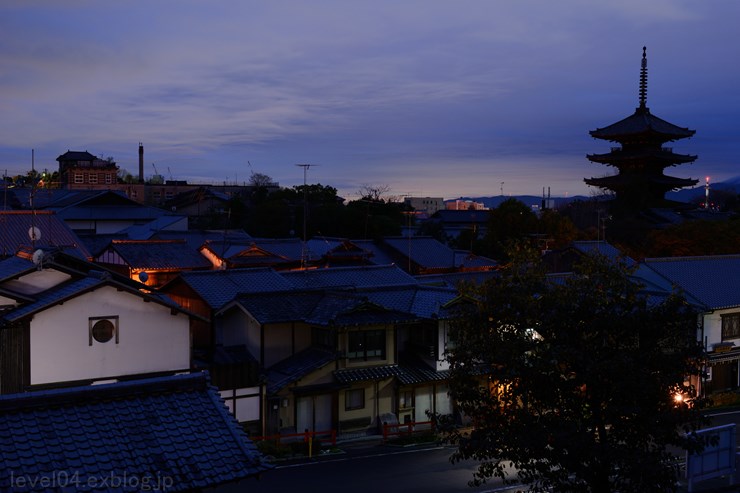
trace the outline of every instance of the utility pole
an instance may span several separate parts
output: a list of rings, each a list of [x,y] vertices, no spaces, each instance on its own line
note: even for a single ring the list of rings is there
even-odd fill
[[[301,264],[301,268],[305,268],[306,254],[307,230],[307,172],[309,168],[313,166],[318,166],[315,164],[296,164],[296,166],[303,168],[303,183],[304,187],[303,192],[304,199],[303,204],[303,230],[302,241]]]

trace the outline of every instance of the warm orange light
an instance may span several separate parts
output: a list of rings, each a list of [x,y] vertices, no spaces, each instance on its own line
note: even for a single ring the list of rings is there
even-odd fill
[[[678,404],[683,403],[684,399],[684,398],[683,394],[679,393],[675,393],[677,394],[674,394],[674,400],[676,404]]]

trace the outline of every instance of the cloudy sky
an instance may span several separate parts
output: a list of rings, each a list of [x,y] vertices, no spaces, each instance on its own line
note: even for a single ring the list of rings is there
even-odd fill
[[[56,157],[68,150],[84,150],[113,160],[135,175],[138,171],[138,142],[144,143],[146,176],[157,170],[167,178],[212,183],[248,181],[251,172],[265,173],[284,186],[303,184],[303,164],[309,163],[308,182],[332,186],[351,199],[363,185],[388,185],[393,195],[458,197],[507,194],[540,194],[545,186],[556,196],[592,193],[582,178],[612,173],[610,168],[587,161],[585,154],[607,152],[611,143],[591,139],[587,132],[630,115],[637,106],[642,46],[648,46],[648,105],[654,115],[698,132],[693,138],[671,144],[675,151],[700,155],[696,162],[666,170],[671,175],[721,181],[740,176],[740,3],[736,0],[627,0],[595,2],[591,0],[347,0],[193,1],[187,0],[45,1],[4,0],[0,7],[0,167],[11,175],[30,170],[33,149],[36,169],[56,169]]]

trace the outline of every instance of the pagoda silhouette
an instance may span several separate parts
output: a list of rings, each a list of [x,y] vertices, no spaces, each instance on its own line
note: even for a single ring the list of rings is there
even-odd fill
[[[586,156],[590,161],[615,167],[619,171],[615,175],[583,179],[589,185],[613,192],[615,198],[609,203],[611,213],[622,215],[631,214],[653,208],[675,207],[680,204],[665,199],[665,194],[669,191],[697,185],[698,180],[670,176],[663,174],[666,167],[695,162],[697,155],[678,154],[664,144],[693,136],[696,131],[672,124],[652,114],[647,106],[647,64],[646,47],[643,47],[639,89],[639,106],[632,115],[606,127],[597,129],[589,132],[593,138],[619,143],[621,147],[612,147],[609,153],[601,154],[590,154]]]

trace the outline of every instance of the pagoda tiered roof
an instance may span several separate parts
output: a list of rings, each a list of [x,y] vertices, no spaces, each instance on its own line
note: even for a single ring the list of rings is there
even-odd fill
[[[585,179],[585,182],[590,185],[595,186],[612,189],[624,189],[631,186],[635,183],[634,178],[619,174],[595,178]],[[675,189],[692,186],[696,184],[698,180],[687,178],[681,178],[664,175],[658,175],[650,178],[649,182],[666,190],[670,190]]]
[[[606,127],[597,129],[589,132],[592,137],[620,143],[622,147],[612,147],[608,153],[586,155],[590,161],[615,167],[620,171],[617,175],[583,179],[589,185],[610,190],[616,193],[615,203],[619,205],[618,209],[631,210],[655,206],[663,203],[665,192],[695,185],[699,180],[664,175],[663,170],[668,167],[692,162],[698,159],[696,155],[674,153],[671,148],[662,146],[663,143],[691,137],[696,131],[675,125],[652,114],[647,105],[647,62],[646,49],[644,46],[640,76],[639,106],[632,115]]]
[[[603,154],[590,154],[586,156],[590,161],[615,166],[619,166],[623,164],[630,164],[631,162],[642,163],[648,160],[656,166],[661,169],[679,164],[690,163],[696,160],[698,156],[685,154],[679,154],[675,153],[669,148],[662,147],[654,149],[634,149],[612,148],[611,152]]]
[[[597,129],[589,132],[592,137],[600,139],[621,142],[629,140],[633,140],[635,136],[649,135],[655,140],[663,142],[676,140],[691,137],[697,131],[675,125],[652,114],[647,106],[641,106],[636,109],[635,113],[621,120],[606,127]]]

